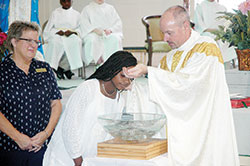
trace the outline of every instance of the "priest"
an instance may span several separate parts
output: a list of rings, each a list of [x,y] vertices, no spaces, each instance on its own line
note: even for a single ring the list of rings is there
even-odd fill
[[[169,166],[239,166],[239,161],[233,120],[229,94],[225,76],[223,61],[220,51],[215,41],[209,37],[201,36],[190,28],[190,19],[188,14],[184,8],[180,6],[173,6],[164,12],[160,21],[160,26],[161,30],[164,34],[164,40],[170,45],[173,50],[161,60],[160,68],[148,67],[140,63],[135,67],[128,70],[124,69],[125,74],[129,77],[135,78],[148,73],[149,97],[153,102],[157,103],[167,116],[168,136],[168,148]]]

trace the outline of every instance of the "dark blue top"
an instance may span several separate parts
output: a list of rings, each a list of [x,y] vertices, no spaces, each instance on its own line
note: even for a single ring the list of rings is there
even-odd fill
[[[60,99],[62,98],[60,91],[59,91],[55,77],[48,63],[39,61],[33,59],[30,65],[28,76],[20,69],[16,66],[14,61],[8,56],[0,65],[0,111],[10,122],[17,130],[31,137],[35,135],[39,132],[44,130],[48,124],[51,112],[51,100]],[[21,150],[15,142],[10,138],[6,135],[0,131],[0,150],[11,151]]]

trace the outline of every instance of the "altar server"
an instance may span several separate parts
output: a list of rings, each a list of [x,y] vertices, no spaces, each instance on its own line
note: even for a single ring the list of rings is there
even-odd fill
[[[165,113],[167,117],[168,137],[168,150],[169,166],[239,166],[239,160],[230,100],[221,53],[216,43],[212,38],[205,36],[201,36],[190,28],[190,22],[189,15],[183,7],[179,6],[174,6],[165,11],[162,16],[160,22],[160,26],[161,30],[164,34],[164,40],[170,45],[173,50],[161,60],[160,68],[148,67],[140,63],[135,67],[123,72],[129,77],[135,78],[147,73],[148,74],[149,96],[152,101],[158,104]]]
[[[227,8],[222,5],[218,3],[214,0],[204,0],[199,4],[197,4],[197,5],[194,16],[195,30],[201,34],[201,35],[208,36],[209,36],[213,38],[217,37],[215,35],[210,32],[212,32],[219,29],[219,26],[226,26],[227,23],[225,19],[220,19],[217,17],[222,16],[222,14],[218,12],[226,12]],[[221,50],[224,62],[227,62],[237,57],[234,47],[229,47],[229,43],[225,41],[225,43],[218,39],[217,43]]]
[[[72,1],[70,0],[59,0],[62,7],[55,9],[52,13],[44,30],[44,37],[45,43],[48,42],[48,44],[45,44],[45,59],[51,66],[51,67],[55,69],[57,73],[57,76],[59,79],[64,78],[64,73],[70,80],[73,74],[71,71],[79,68],[83,66],[81,55],[82,51],[82,41],[80,37],[80,13],[74,9],[71,5]]]
[[[98,123],[97,118],[101,114],[122,112],[125,103],[120,93],[131,84],[131,80],[124,75],[122,68],[128,68],[137,64],[136,58],[131,53],[123,51],[119,51],[110,56],[110,57],[103,65],[98,68],[94,74],[93,74],[74,91],[69,100],[56,128],[44,157],[43,166],[78,166],[85,165],[83,162],[84,158],[97,156],[97,143],[113,138],[102,128],[102,126]]]
[[[81,25],[83,44],[83,55],[84,55],[83,59],[86,65],[89,65],[90,62],[94,60],[95,64],[101,64],[106,61],[111,54],[118,50],[122,50],[122,36],[123,38],[122,29],[122,22],[119,16],[114,7],[107,3],[103,0],[94,0],[88,4],[86,7],[84,7],[81,13]]]

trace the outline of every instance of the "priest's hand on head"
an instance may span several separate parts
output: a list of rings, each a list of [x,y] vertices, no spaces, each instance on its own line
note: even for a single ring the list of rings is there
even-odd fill
[[[134,67],[129,69],[125,68],[123,68],[123,71],[126,77],[131,78],[137,78],[143,75],[147,74],[148,70],[147,71],[147,66],[142,64],[138,64]]]
[[[97,28],[93,30],[93,32],[100,36],[103,36],[103,31],[104,30],[100,29]]]

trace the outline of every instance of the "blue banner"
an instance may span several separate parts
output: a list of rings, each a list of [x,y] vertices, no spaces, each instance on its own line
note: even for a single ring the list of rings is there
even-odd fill
[[[38,9],[39,4],[39,0],[32,0],[31,3],[31,22],[35,22],[40,25],[39,16],[39,7]],[[38,49],[38,51],[40,51],[44,56],[43,50],[41,45]],[[41,41],[41,37],[39,37],[40,42]]]
[[[0,0],[0,26],[3,32],[7,32],[8,28],[8,21],[9,11],[8,13],[9,7],[9,0]]]
[[[32,0],[31,3],[31,22],[35,22],[40,25],[39,18],[39,11],[38,7],[39,3],[39,0]]]

